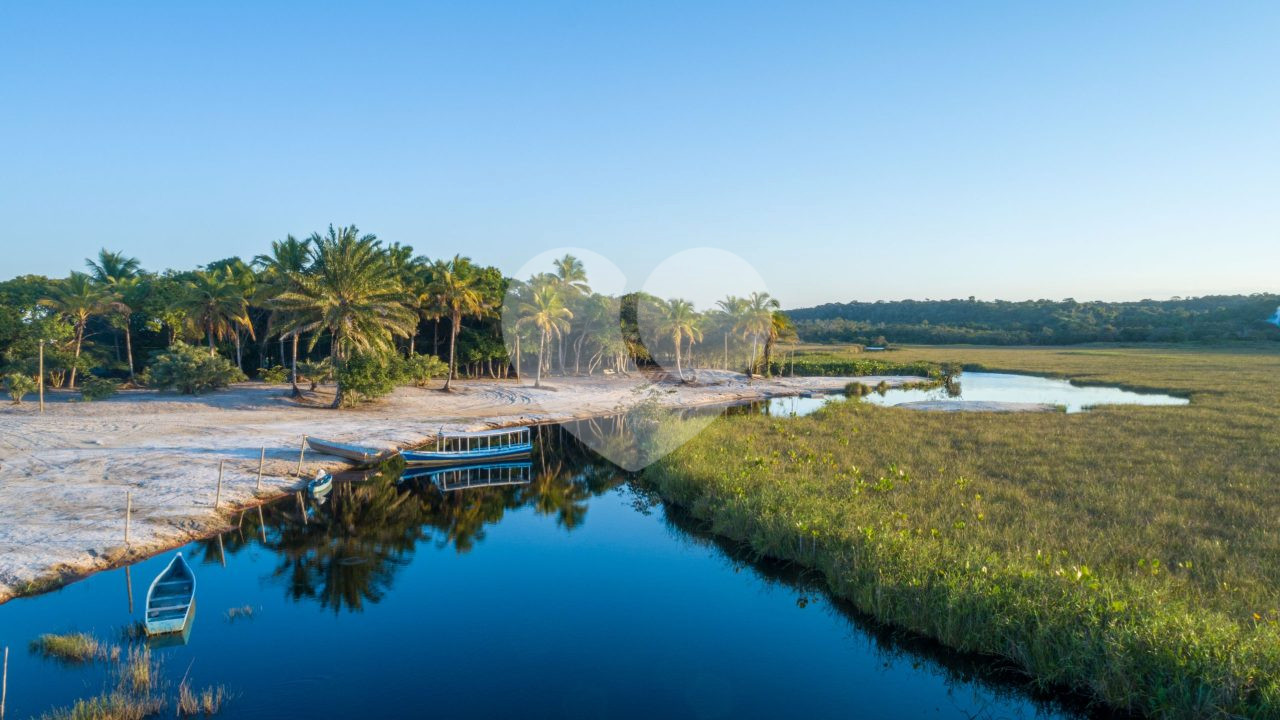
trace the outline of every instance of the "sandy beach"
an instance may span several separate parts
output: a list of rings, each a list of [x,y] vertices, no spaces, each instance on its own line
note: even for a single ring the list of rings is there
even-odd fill
[[[296,474],[303,435],[386,448],[419,446],[441,430],[464,430],[568,420],[611,413],[638,400],[636,377],[556,377],[542,390],[509,381],[462,381],[451,394],[432,389],[402,388],[377,403],[339,411],[299,404],[288,397],[287,387],[250,383],[196,397],[142,390],[125,391],[106,401],[80,403],[78,392],[51,393],[43,415],[34,401],[0,407],[0,602],[177,546],[228,526],[238,511],[296,490],[306,483]],[[805,377],[747,381],[744,375],[702,370],[695,385],[661,382],[651,386],[662,404],[683,407],[742,402],[760,398],[842,390],[853,378]],[[301,476],[347,467],[337,459],[307,452]],[[873,386],[883,381],[892,386],[920,379],[907,377],[863,377],[856,380]],[[133,509],[127,546],[124,542],[126,502],[131,495]],[[260,451],[266,447],[262,491],[256,491]],[[220,465],[225,460],[220,508],[214,511]]]

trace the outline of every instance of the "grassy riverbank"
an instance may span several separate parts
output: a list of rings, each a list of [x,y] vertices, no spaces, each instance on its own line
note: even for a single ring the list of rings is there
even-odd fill
[[[1280,379],[1280,351],[1269,345],[1226,350],[1095,347],[1059,349],[915,348],[894,352],[894,361],[960,362],[966,367],[1066,375],[1084,382],[1168,391],[1193,399],[1188,407],[1114,407],[1078,414],[936,414],[842,402],[807,418],[730,416],[645,474],[666,498],[686,507],[721,534],[747,542],[760,553],[823,570],[834,590],[877,618],[931,636],[952,647],[1007,657],[1045,686],[1073,686],[1110,705],[1159,717],[1280,717]]]

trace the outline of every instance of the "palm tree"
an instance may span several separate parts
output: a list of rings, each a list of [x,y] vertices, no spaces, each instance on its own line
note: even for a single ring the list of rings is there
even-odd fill
[[[765,376],[771,376],[771,365],[773,349],[778,341],[796,337],[796,331],[788,315],[778,310],[771,312],[771,320],[765,343],[764,356]],[[785,366],[785,357],[783,363]]]
[[[760,341],[771,333],[774,321],[774,312],[780,308],[780,303],[766,292],[755,291],[751,293],[744,301],[743,316],[741,325],[744,336],[752,338],[752,351],[750,365],[748,372],[748,379],[754,374],[758,365],[758,354]]]
[[[734,295],[728,295],[723,300],[717,301],[723,341],[723,357],[724,369],[729,369],[728,342],[730,335],[744,332],[744,325],[743,320],[745,315],[746,301]]]
[[[521,301],[517,312],[520,317],[516,324],[517,331],[526,328],[536,329],[539,333],[538,361],[535,378],[535,387],[541,387],[541,380],[548,337],[560,337],[571,328],[569,322],[573,317],[573,313],[564,303],[563,290],[559,285],[543,281],[531,283],[526,298]]]
[[[125,335],[126,355],[131,383],[135,380],[135,374],[132,355],[131,326],[132,307],[126,303],[128,296],[137,291],[140,284],[140,262],[137,258],[129,257],[118,251],[109,251],[103,248],[99,251],[97,261],[87,258],[85,262],[94,280],[119,296],[112,308],[117,312],[113,317],[112,326],[123,330]]]
[[[107,284],[124,279],[136,277],[140,269],[140,262],[137,258],[127,257],[121,252],[115,251],[109,251],[104,248],[99,252],[97,261],[86,259],[86,265],[89,269],[93,279],[102,284]]]
[[[452,260],[436,264],[433,270],[433,277],[426,294],[429,303],[439,314],[450,317],[449,372],[442,390],[448,391],[456,372],[456,342],[463,317],[481,315],[489,309],[488,304],[480,290],[474,268],[468,259],[456,255]]]
[[[560,287],[563,292],[562,296],[567,306],[572,306],[581,298],[591,293],[584,264],[577,258],[570,253],[553,262],[554,273],[551,277]],[[561,373],[565,373],[565,337],[561,336],[558,340],[557,354]]]
[[[327,330],[331,337],[331,355],[336,369],[337,387],[332,407],[341,407],[344,397],[341,369],[353,353],[394,349],[394,337],[409,337],[416,327],[417,315],[404,303],[404,292],[399,278],[388,271],[385,252],[373,234],[360,235],[355,225],[335,229],[331,224],[326,235],[314,234],[310,237],[311,272],[295,275],[295,284],[276,298],[276,306],[287,314],[281,330],[288,333]],[[314,333],[310,347],[314,348],[320,333]]]
[[[40,299],[39,303],[65,316],[72,322],[74,329],[74,357],[71,368],[69,387],[74,390],[86,326],[90,317],[107,312],[118,302],[117,296],[102,285],[95,282],[86,273],[72,272],[68,278],[51,287],[49,297]]]
[[[197,271],[191,280],[184,284],[184,292],[176,301],[173,308],[182,314],[193,332],[206,335],[210,356],[216,355],[215,340],[223,340],[236,336],[240,329],[247,329],[252,339],[253,329],[248,313],[248,302],[243,285],[237,278],[231,268],[225,267],[218,272]]]
[[[660,299],[655,299],[653,310],[656,323],[654,329],[660,336],[667,335],[673,342],[678,377],[683,381],[682,356],[681,348],[685,339],[689,340],[690,345],[702,339],[702,332],[700,328],[700,316],[691,302],[681,299],[674,299],[667,301]]]
[[[263,281],[259,286],[261,296],[272,310],[268,320],[269,328],[279,320],[278,313],[284,312],[274,304],[274,299],[296,285],[298,276],[305,272],[310,261],[310,239],[299,240],[290,234],[282,241],[273,241],[270,255],[257,255],[252,262],[261,272]],[[301,392],[298,386],[298,351],[300,332],[279,332],[283,364],[283,344],[286,337],[291,339],[292,351],[290,377],[292,396],[299,397]]]

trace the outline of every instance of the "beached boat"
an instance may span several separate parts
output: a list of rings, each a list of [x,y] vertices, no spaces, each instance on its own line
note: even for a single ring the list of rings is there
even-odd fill
[[[336,456],[360,464],[374,464],[395,454],[395,451],[383,450],[352,444],[329,441],[316,438],[308,437],[307,444],[314,451],[322,454]]]
[[[194,574],[184,559],[181,553],[177,553],[163,572],[154,579],[147,593],[144,627],[148,635],[159,635],[184,632],[191,619],[194,610],[196,582]]]
[[[408,468],[401,476],[400,481],[417,481],[432,483],[442,491],[447,492],[465,489],[529,484],[532,478],[532,464],[528,462],[506,462],[443,467],[418,467]]]
[[[421,465],[455,465],[467,463],[489,462],[526,456],[532,451],[532,444],[528,426],[476,432],[441,433],[437,436],[434,448],[400,451],[406,463]]]
[[[320,499],[328,493],[332,487],[333,479],[332,474],[320,470],[315,477],[308,483],[307,488],[310,495],[314,498]]]

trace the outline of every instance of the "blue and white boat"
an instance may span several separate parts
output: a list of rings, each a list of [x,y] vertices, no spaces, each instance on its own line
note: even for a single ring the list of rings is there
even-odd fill
[[[409,465],[456,465],[470,463],[487,463],[526,456],[532,452],[532,442],[528,426],[476,432],[441,433],[437,436],[434,447],[402,451],[401,455]]]
[[[409,468],[401,476],[400,481],[419,481],[433,484],[443,492],[486,487],[496,487],[529,484],[532,479],[532,464],[528,462],[506,462],[443,467],[430,466]]]
[[[320,470],[315,477],[308,483],[307,489],[312,498],[321,499],[332,489],[333,478],[332,474]]]
[[[154,579],[147,593],[144,625],[147,635],[160,635],[184,632],[191,620],[194,611],[196,582],[194,574],[181,553],[177,553],[163,572]]]

